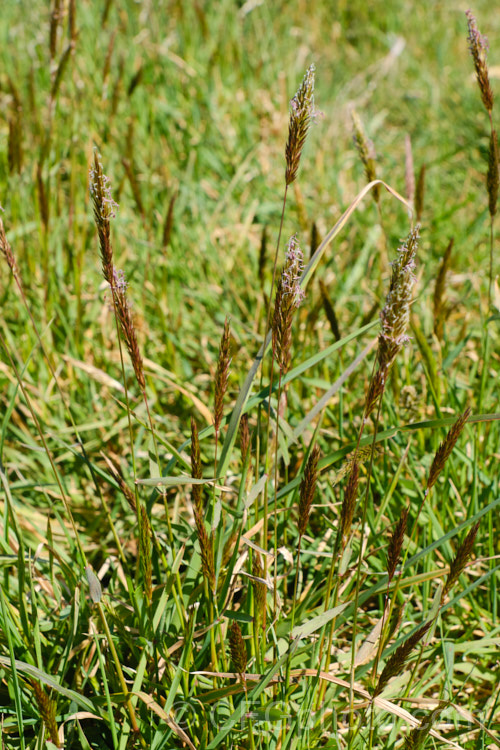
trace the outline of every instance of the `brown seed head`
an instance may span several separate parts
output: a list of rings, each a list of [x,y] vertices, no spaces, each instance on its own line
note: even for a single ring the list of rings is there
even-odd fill
[[[262,230],[260,247],[259,251],[258,268],[258,275],[261,286],[263,288],[267,256],[267,229],[265,225]]]
[[[131,510],[136,514],[136,497],[126,482],[119,469],[103,454],[102,454],[105,460],[111,475],[118,485],[128,504]]]
[[[140,388],[144,392],[146,387],[143,361],[138,343],[134,321],[129,300],[127,298],[127,293],[128,283],[123,272],[113,267],[112,283],[110,284],[113,296],[114,308],[122,336],[131,359],[135,375]]]
[[[314,76],[315,68],[313,64],[307,70],[301,85],[290,103],[289,130],[285,152],[286,162],[285,182],[288,187],[296,178],[302,152],[309,128],[311,123],[317,115],[314,105]]]
[[[422,639],[431,627],[433,621],[431,619],[412,634],[405,642],[401,644],[391,656],[385,666],[380,676],[374,692],[374,697],[378,696],[384,689],[391,678],[400,673],[406,661],[414,648]]]
[[[311,226],[310,245],[310,258],[312,258],[318,247],[320,243],[320,238],[317,225],[314,220]]]
[[[479,528],[480,523],[478,521],[470,530],[462,543],[457,550],[455,557],[450,566],[450,570],[444,587],[441,601],[444,601],[444,599],[458,579],[462,573],[472,553],[476,536]]]
[[[191,418],[191,464],[192,476],[197,479],[202,479],[202,471],[200,447],[197,426],[194,418]],[[195,518],[199,517],[202,521],[203,519],[204,509],[202,499],[202,484],[192,484],[192,498],[194,509]]]
[[[400,559],[406,531],[408,514],[408,508],[405,508],[402,512],[401,516],[394,529],[389,544],[387,558],[387,569],[389,582],[391,581],[394,575]]]
[[[236,672],[241,676],[245,674],[247,663],[247,656],[246,647],[242,635],[240,626],[237,621],[232,621],[229,630],[229,642],[231,657]]]
[[[286,373],[290,365],[291,353],[291,333],[293,314],[300,304],[304,297],[304,293],[299,283],[300,278],[303,268],[302,260],[303,256],[295,235],[290,238],[288,245],[285,263],[277,286],[272,327],[272,347],[273,355],[279,366],[282,374]]]
[[[32,686],[37,706],[44,725],[49,736],[52,742],[57,748],[61,747],[56,720],[56,703],[45,691],[39,682],[33,680]]]
[[[499,163],[498,142],[496,130],[492,130],[490,135],[489,152],[487,178],[487,189],[489,201],[489,212],[492,219],[495,215],[497,210],[497,204],[499,185]]]
[[[298,533],[301,538],[306,530],[313,500],[315,495],[318,472],[318,464],[320,452],[319,446],[315,444],[308,458],[300,486]]]
[[[115,217],[115,213],[117,206],[111,195],[108,177],[103,173],[102,166],[97,151],[94,151],[94,162],[89,172],[89,189],[93,204],[94,218],[98,234],[100,247],[103,275],[106,281],[112,286],[113,284],[113,254],[110,239],[110,220]]]
[[[192,494],[193,510],[202,564],[202,572],[208,583],[211,592],[214,593],[216,581],[215,575],[213,547],[212,537],[208,535],[205,525],[204,516],[204,510],[202,496],[202,484],[192,484]],[[197,479],[202,479],[202,469],[199,440],[197,427],[193,418],[191,418],[191,464],[192,476]]]
[[[428,493],[437,480],[454,448],[459,437],[465,426],[471,413],[469,406],[458,418],[454,424],[450,429],[446,437],[437,450],[432,463],[427,482],[426,493]]]
[[[423,212],[424,204],[425,189],[425,185],[426,165],[424,164],[421,168],[419,172],[416,189],[415,198],[415,208],[416,222],[420,223]]]
[[[488,48],[488,42],[486,37],[480,34],[477,25],[476,20],[471,10],[467,10],[466,13],[468,28],[468,34],[469,50],[472,56],[482,101],[488,112],[491,113],[493,106],[493,93],[490,84],[486,60]]]
[[[143,205],[141,190],[134,165],[132,161],[122,156],[122,163],[129,181],[133,197],[138,211],[142,219],[145,220],[145,214],[144,203]]]
[[[360,119],[356,111],[352,110],[351,114],[353,130],[353,139],[357,151],[365,170],[365,174],[368,182],[371,182],[377,179],[375,166],[376,162],[376,156],[373,144],[367,137]],[[376,185],[373,190],[373,195],[375,202],[378,202],[380,197],[380,185]]]
[[[222,567],[225,568],[229,562],[233,554],[235,546],[239,536],[239,530],[236,523],[231,533],[224,546],[222,557]]]
[[[406,134],[405,139],[405,174],[406,196],[410,206],[413,205],[415,194],[415,179],[411,139],[408,133]]]
[[[213,542],[206,529],[203,517],[200,518],[195,515],[196,528],[200,551],[203,575],[207,581],[210,591],[215,595],[216,583],[214,564]]]
[[[7,153],[9,173],[20,173],[22,168],[23,154],[22,137],[23,133],[22,112],[22,108],[13,108],[12,115],[9,116],[8,123],[9,132]]]
[[[178,192],[174,192],[170,197],[165,218],[162,235],[162,245],[163,249],[167,248],[170,242],[171,237],[174,224],[174,209],[176,200],[178,196]]]
[[[150,523],[145,506],[141,506],[141,519],[139,540],[140,562],[146,597],[150,604],[152,600],[152,573],[151,550],[151,535],[152,535]]]
[[[339,536],[341,548],[344,550],[349,539],[356,505],[359,479],[359,462],[354,458],[351,468],[345,491],[341,510]]]
[[[249,415],[245,414],[241,417],[239,430],[240,442],[241,456],[242,464],[245,465],[250,449],[250,435],[248,421],[248,416]]]
[[[320,278],[319,282],[321,297],[321,299],[325,313],[331,328],[334,337],[337,342],[341,338],[335,310],[332,304],[328,290],[324,283]]]
[[[215,394],[214,421],[215,433],[218,435],[223,413],[223,405],[224,397],[227,389],[230,361],[230,331],[229,320],[226,318],[220,345],[215,380]]]
[[[409,339],[406,333],[409,322],[411,301],[416,278],[414,274],[415,260],[419,235],[419,226],[411,230],[405,243],[399,250],[398,258],[392,263],[392,274],[390,286],[384,307],[380,314],[382,329],[379,335],[378,360],[378,368],[370,384],[365,407],[365,419],[371,413],[379,397],[383,394],[389,372],[398,354],[404,345]]]
[[[20,283],[19,269],[17,265],[16,260],[11,247],[6,237],[5,232],[4,226],[1,218],[0,219],[0,254],[4,256],[10,269],[16,280]]]

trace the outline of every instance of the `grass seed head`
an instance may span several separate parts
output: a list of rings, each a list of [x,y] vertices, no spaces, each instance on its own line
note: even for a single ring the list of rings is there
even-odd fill
[[[201,561],[202,565],[202,571],[204,576],[207,581],[210,591],[215,595],[216,583],[212,537],[208,533],[206,529],[203,517],[199,518],[195,515],[197,536],[200,548]]]
[[[169,200],[164,222],[162,236],[162,247],[163,249],[167,248],[170,243],[173,228],[174,224],[174,211],[175,203],[179,194],[175,191],[171,196]]]
[[[415,212],[416,220],[417,224],[421,222],[421,218],[423,213],[424,206],[425,188],[426,165],[424,164],[421,168],[418,176],[416,189],[415,196]]]
[[[218,434],[223,414],[223,407],[224,397],[227,389],[230,361],[230,328],[228,319],[226,318],[220,345],[215,380],[214,426],[216,435]]]
[[[350,471],[349,477],[344,494],[341,511],[340,522],[340,543],[343,551],[346,547],[350,534],[356,505],[359,479],[359,462],[354,458]]]
[[[272,327],[272,347],[273,355],[280,368],[281,373],[285,374],[289,368],[291,357],[291,331],[294,312],[299,306],[305,296],[299,282],[303,267],[303,255],[295,235],[290,238],[287,248],[285,263],[277,286]]]
[[[202,484],[192,484],[192,494],[193,510],[202,564],[202,572],[208,583],[211,592],[215,593],[215,586],[216,582],[214,565],[213,544],[212,539],[208,534],[205,526],[204,515],[204,510],[202,496]],[[197,426],[193,418],[191,418],[191,469],[193,478],[202,479],[202,470],[199,440]]]
[[[251,448],[250,442],[250,434],[248,420],[248,414],[243,414],[240,421],[239,431],[240,445],[242,465],[245,465],[249,452]]]
[[[360,118],[355,110],[352,110],[351,115],[352,119],[353,135],[354,144],[364,168],[366,178],[369,183],[377,179],[376,174],[376,156],[374,147],[371,141],[366,135]],[[373,189],[373,199],[378,203],[380,196],[380,185],[376,185]]]
[[[401,514],[400,518],[393,530],[389,544],[387,558],[387,569],[389,582],[392,580],[401,557],[401,553],[404,541],[404,537],[406,532],[408,515],[408,508],[405,508]]]
[[[94,217],[99,239],[101,258],[103,275],[105,279],[111,286],[113,283],[113,253],[110,238],[110,220],[115,217],[117,205],[112,197],[109,183],[109,179],[103,172],[102,165],[97,152],[95,150],[93,165],[89,172],[89,189],[93,205]]]
[[[336,341],[339,341],[341,337],[340,334],[337,317],[333,306],[331,302],[327,287],[320,278],[319,283],[322,304],[333,335]]]
[[[232,621],[229,627],[229,642],[231,657],[236,672],[241,676],[245,674],[247,663],[247,653],[240,626],[237,621]]]
[[[19,270],[17,265],[16,260],[9,242],[6,237],[5,231],[2,219],[0,217],[0,254],[3,255],[12,273],[16,279],[20,282]]]
[[[413,158],[411,140],[409,134],[406,134],[405,139],[405,176],[406,196],[410,206],[413,205],[415,196],[415,179]]]
[[[23,156],[22,137],[23,130],[22,115],[22,110],[15,108],[8,119],[8,140],[7,157],[9,172],[11,174],[15,173],[19,174],[22,169]]]
[[[431,627],[433,621],[431,619],[417,630],[398,647],[388,660],[378,680],[374,693],[374,697],[378,696],[384,689],[392,677],[400,673],[404,666],[406,661],[415,647],[422,639]]]
[[[314,220],[311,226],[310,243],[310,257],[311,259],[319,246],[320,242],[320,238],[317,225]]]
[[[202,478],[202,471],[200,447],[197,426],[194,418],[191,418],[191,469],[193,478],[200,479]],[[194,509],[195,518],[199,517],[202,521],[204,511],[202,499],[202,484],[192,484],[192,498]]]
[[[129,487],[120,471],[113,465],[109,459],[105,457],[108,468],[113,478],[118,485],[128,504],[131,510],[136,514],[136,499],[135,495]]]
[[[289,130],[285,152],[286,162],[285,180],[288,187],[296,178],[302,152],[310,125],[318,113],[315,109],[314,100],[315,67],[313,63],[307,70],[300,87],[290,103]]]
[[[464,428],[467,421],[471,413],[471,409],[468,407],[452,426],[449,431],[445,439],[440,445],[434,457],[429,474],[427,482],[426,492],[429,492],[437,480],[454,448],[459,437]]]
[[[265,225],[262,230],[260,246],[259,250],[258,267],[258,275],[261,286],[262,289],[264,282],[265,272],[267,260],[267,228]]]
[[[446,596],[454,585],[464,570],[467,563],[472,554],[475,540],[479,527],[480,523],[476,522],[470,530],[462,543],[457,550],[455,557],[450,566],[450,571],[446,580],[441,601],[443,601]]]
[[[56,720],[56,702],[51,698],[47,694],[39,682],[34,680],[32,684],[36,704],[47,732],[53,744],[57,747],[61,747]]]
[[[141,506],[141,519],[139,541],[140,553],[139,551],[141,569],[143,578],[145,592],[148,602],[151,603],[152,599],[152,573],[151,550],[151,537],[152,535],[150,523],[145,506]]]
[[[113,267],[111,288],[113,295],[114,308],[122,335],[124,341],[132,363],[135,375],[140,388],[144,393],[146,386],[143,361],[137,338],[135,326],[130,303],[127,297],[127,293],[128,283],[123,272]]]
[[[409,339],[406,332],[408,327],[413,290],[416,279],[414,272],[419,233],[419,226],[411,230],[405,243],[399,250],[397,259],[392,263],[392,274],[389,291],[383,308],[380,315],[382,329],[379,335],[378,358],[378,367],[370,383],[365,408],[365,419],[369,415],[375,406],[378,399],[384,392],[389,372],[399,352]]]
[[[304,472],[303,478],[300,485],[299,510],[298,528],[299,536],[302,537],[306,530],[313,500],[316,490],[316,486],[318,474],[318,464],[320,452],[319,446],[315,444],[308,458]]]
[[[493,107],[493,92],[491,88],[486,60],[488,48],[488,42],[486,37],[481,34],[478,29],[476,20],[471,10],[467,10],[466,13],[468,28],[468,34],[469,50],[472,57],[483,104],[490,114]]]
[[[489,210],[490,215],[493,219],[497,210],[497,205],[499,185],[499,159],[497,134],[496,130],[492,130],[490,135],[489,152],[487,178],[487,186]]]

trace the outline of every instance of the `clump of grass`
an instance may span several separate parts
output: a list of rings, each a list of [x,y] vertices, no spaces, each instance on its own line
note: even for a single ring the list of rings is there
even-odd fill
[[[136,245],[148,256],[156,250],[148,215],[158,217],[158,248],[169,247],[167,275],[146,263],[143,304],[150,307],[148,348],[141,350],[124,273],[116,270],[111,231],[116,207],[96,151],[89,179],[103,276],[109,289],[119,337],[130,357],[141,399],[133,400],[122,359],[122,384],[106,375],[106,354],[87,364],[72,355],[60,364],[55,347],[47,357],[48,376],[28,351],[24,337],[0,332],[9,378],[0,443],[0,478],[5,495],[4,581],[0,589],[1,669],[15,700],[4,724],[21,749],[43,743],[45,734],[56,745],[64,728],[67,747],[179,747],[312,748],[334,743],[352,750],[368,747],[420,748],[430,734],[442,740],[431,720],[409,735],[400,701],[443,692],[455,678],[453,670],[442,669],[441,642],[463,639],[454,626],[462,595],[465,638],[473,625],[494,633],[495,563],[486,571],[478,520],[498,509],[498,501],[485,501],[496,480],[469,437],[483,419],[493,434],[496,415],[471,414],[462,401],[476,396],[476,374],[465,381],[450,375],[461,349],[452,312],[443,341],[444,291],[451,246],[444,257],[434,288],[434,324],[443,360],[443,401],[424,393],[434,341],[423,359],[406,347],[413,304],[423,306],[419,345],[431,313],[425,292],[414,302],[418,226],[412,228],[394,263],[377,340],[365,345],[366,328],[361,327],[366,291],[380,280],[363,278],[366,255],[345,260],[336,247],[334,281],[318,283],[329,327],[304,315],[299,307],[312,274],[322,275],[327,250],[367,193],[365,188],[326,235],[322,241],[312,233],[310,263],[305,267],[293,234],[273,296],[288,187],[297,181],[309,127],[315,117],[313,65],[309,67],[291,105],[285,155],[284,198],[270,293],[266,294],[266,233],[262,233],[258,275],[238,274],[239,256],[220,296],[222,309],[213,317],[209,293],[193,289],[198,272],[213,257],[200,251],[193,266],[185,224],[187,185],[179,185],[175,224],[171,188],[157,196],[158,176],[150,185],[137,170],[147,169],[139,138],[140,118],[125,124],[127,156],[118,156],[114,184],[130,183],[134,211],[115,230],[127,234],[126,263],[133,264]],[[102,137],[108,150],[121,106],[146,93],[152,69],[144,63],[129,70],[119,34],[110,31],[104,41],[103,102],[111,121]],[[49,89],[56,97],[77,38],[74,2],[70,3],[67,33],[71,53],[62,44],[61,3],[52,6],[49,53],[53,65]],[[55,215],[54,190],[45,171],[50,149],[38,160],[39,227],[46,241]],[[67,440],[65,390],[79,394],[80,382],[71,370],[88,372],[90,400],[79,409]],[[415,184],[411,140],[406,138],[406,195],[421,218],[425,166]],[[492,131],[487,182],[490,219],[496,214],[498,145]],[[0,221],[0,252],[20,291],[22,256],[15,258]],[[481,86],[487,78],[484,47],[470,15],[470,42]],[[97,344],[97,302],[90,298],[86,340],[80,356],[90,358]],[[377,182],[373,155],[360,124],[356,141],[369,182]],[[198,68],[189,69],[189,47],[171,59],[196,89]],[[210,317],[220,320],[232,305],[231,325],[226,314],[216,362],[207,362],[216,335]],[[474,577],[466,591],[447,601],[474,555]],[[436,451],[432,432],[449,424],[449,412],[461,412]],[[267,318],[262,345],[251,365],[245,364],[261,343],[260,294],[266,298]],[[194,153],[185,138],[184,124],[168,148]],[[411,389],[412,416],[401,413],[397,396]],[[234,404],[228,398],[229,366],[241,388]],[[478,362],[473,335],[464,345],[464,360]],[[360,366],[378,340],[373,372]],[[95,402],[107,408],[92,422],[86,409]],[[208,35],[207,10],[196,7],[195,16]],[[472,677],[484,696],[487,670]],[[445,579],[433,558],[451,560]],[[491,618],[479,624],[472,617],[490,607]],[[488,736],[489,727],[477,724],[477,743]],[[399,232],[401,211],[399,204],[390,217]],[[203,464],[214,464],[214,479],[205,478]],[[380,212],[381,183],[371,187]],[[469,708],[485,709],[471,692]],[[418,477],[429,456],[430,470],[422,481]],[[76,218],[71,239],[78,244],[79,222]],[[439,489],[439,502],[429,505],[430,493]],[[97,516],[93,495],[101,497],[101,515]],[[299,215],[306,214],[309,200],[300,200]],[[157,306],[159,279],[167,286]],[[421,273],[437,275],[429,261]],[[92,482],[78,474],[83,462]],[[450,553],[456,533],[464,540]],[[396,678],[408,669],[405,688]],[[147,241],[135,243],[137,227]],[[335,311],[342,310],[342,335]],[[484,449],[496,440],[486,433]],[[182,264],[176,254],[182,236]],[[189,201],[192,219],[199,207]],[[35,345],[45,354],[42,336]],[[62,407],[51,391],[55,383]],[[433,635],[437,621],[443,638]]]

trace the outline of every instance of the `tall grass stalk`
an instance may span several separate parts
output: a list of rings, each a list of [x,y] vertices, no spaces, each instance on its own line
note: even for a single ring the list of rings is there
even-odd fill
[[[308,69],[299,88],[290,103],[290,109],[288,135],[285,151],[285,184],[282,208],[273,264],[272,278],[264,332],[264,348],[266,347],[271,318],[271,307],[274,290],[288,191],[289,186],[296,180],[303,149],[311,123],[318,114],[315,109],[314,100],[315,66],[311,65]],[[273,382],[273,374],[274,356],[271,363],[266,435],[266,450],[265,471],[267,475],[269,469],[270,449],[269,443],[271,418],[271,397]],[[267,551],[268,523],[268,486],[266,481],[264,497],[262,544],[263,549]],[[275,498],[275,513],[277,498],[277,475],[276,473],[274,490]],[[264,559],[264,572],[267,577],[267,555]],[[257,449],[256,473],[258,469],[260,456]],[[263,369],[261,368],[260,384],[262,389],[263,377]],[[277,560],[275,556],[274,573],[276,577]],[[277,442],[279,425],[277,418],[276,437]],[[260,434],[260,409],[259,411],[258,434]],[[276,593],[274,593],[274,602],[276,608]],[[275,304],[275,314],[278,309]],[[280,407],[278,399],[278,412]],[[275,555],[277,554],[275,545]]]

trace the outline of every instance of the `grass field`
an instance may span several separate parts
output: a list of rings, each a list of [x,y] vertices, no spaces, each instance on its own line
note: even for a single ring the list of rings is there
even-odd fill
[[[490,51],[459,3],[361,2],[205,2],[53,0],[49,3],[5,1],[0,16],[0,206],[0,544],[0,748],[184,748],[339,749],[500,748],[499,485],[500,432],[498,407],[500,292],[495,218],[498,187],[497,109],[487,96],[500,94],[500,15],[482,0],[471,9]]]

